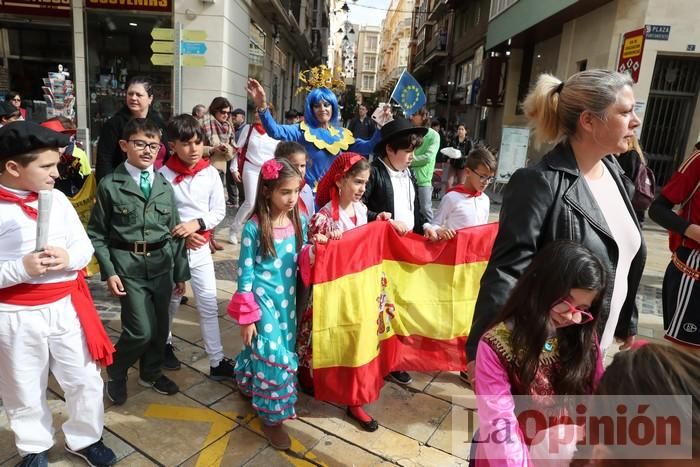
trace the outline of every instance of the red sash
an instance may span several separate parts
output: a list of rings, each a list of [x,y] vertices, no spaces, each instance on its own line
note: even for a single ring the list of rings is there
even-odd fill
[[[88,350],[93,359],[102,366],[106,367],[112,364],[114,348],[103,326],[96,309],[85,279],[83,271],[79,271],[77,280],[56,283],[36,284],[24,283],[0,289],[0,302],[20,306],[32,306],[49,304],[70,295],[72,303],[75,309],[86,339]]]
[[[177,185],[182,182],[188,176],[194,177],[197,173],[206,168],[210,165],[209,161],[202,158],[195,165],[190,167],[186,166],[176,154],[173,154],[168,160],[165,165],[178,174],[172,182]]]
[[[472,196],[473,197],[478,197],[483,193],[479,191],[474,191],[467,189],[464,185],[460,184],[452,187],[447,190],[448,193],[453,191],[456,192]]]

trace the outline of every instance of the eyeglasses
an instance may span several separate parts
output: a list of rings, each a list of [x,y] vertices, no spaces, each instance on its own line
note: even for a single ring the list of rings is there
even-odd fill
[[[482,175],[477,172],[473,170],[471,171],[476,174],[478,176],[481,183],[489,184],[493,182],[495,179],[495,177],[493,176],[488,176]]]
[[[141,140],[129,140],[129,141],[135,148],[139,150],[143,150],[147,148],[151,150],[150,151],[155,153],[155,152],[159,151],[160,147],[160,143],[149,143],[145,141]]]
[[[14,97],[16,98],[12,98],[11,101],[14,101],[19,102],[22,100],[18,97]]]
[[[573,318],[571,321],[577,324],[586,324],[594,319],[593,315],[586,309],[576,307],[570,303],[567,299],[563,298],[558,301],[553,305],[551,309],[555,312],[559,314],[572,313],[572,319],[574,314],[580,314],[580,321],[576,322]]]

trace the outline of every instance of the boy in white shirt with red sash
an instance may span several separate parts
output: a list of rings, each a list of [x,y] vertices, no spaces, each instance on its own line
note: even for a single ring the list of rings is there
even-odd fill
[[[191,115],[183,114],[173,118],[166,126],[170,149],[173,153],[160,172],[172,186],[181,223],[176,226],[172,232],[173,236],[186,238],[187,254],[191,276],[191,284],[200,318],[200,326],[204,344],[210,363],[210,378],[215,380],[234,379],[234,363],[224,355],[219,326],[215,271],[212,255],[208,245],[214,228],[224,219],[226,211],[225,198],[218,171],[210,165],[208,160],[202,158],[204,135],[199,123]],[[174,354],[170,335],[168,342],[163,368],[173,370],[180,369],[180,363]],[[170,324],[180,305],[180,295],[173,294],[169,308]]]
[[[64,194],[52,188],[58,175],[59,148],[69,145],[69,137],[30,122],[13,122],[0,129],[0,397],[14,433],[16,446],[22,458],[20,466],[48,466],[47,452],[54,444],[51,412],[46,401],[46,392],[49,370],[54,374],[65,395],[68,419],[63,425],[67,451],[80,457],[96,467],[116,464],[115,454],[102,443],[103,419],[103,384],[99,367],[111,364],[114,350],[97,313],[82,272],[93,254],[93,248],[74,209]],[[52,201],[48,219],[47,245],[37,245],[38,192],[42,190],[49,190]]]

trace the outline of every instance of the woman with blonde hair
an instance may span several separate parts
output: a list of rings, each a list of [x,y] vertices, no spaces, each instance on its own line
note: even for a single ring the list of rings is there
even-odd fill
[[[536,143],[548,142],[556,144],[539,162],[515,172],[504,190],[499,229],[490,260],[482,279],[467,345],[468,369],[473,383],[473,365],[479,340],[493,322],[496,314],[506,301],[511,290],[538,251],[555,240],[572,240],[590,249],[603,263],[611,284],[604,295],[596,331],[603,353],[616,338],[622,340],[624,349],[634,343],[638,312],[635,305],[635,297],[645,263],[646,251],[640,229],[630,201],[632,186],[612,154],[627,151],[627,140],[641,123],[634,111],[635,100],[629,76],[606,70],[587,70],[574,74],[564,82],[549,74],[542,74],[523,103],[523,109],[533,129]]]
[[[639,141],[635,134],[628,139],[628,151],[619,154],[617,160],[624,171],[626,176],[632,181],[635,182],[638,176],[640,170],[644,170],[646,163]],[[633,207],[638,220],[641,225],[644,222],[646,209],[642,208],[634,204],[634,198],[633,201]],[[647,202],[650,204],[653,197],[649,197]]]

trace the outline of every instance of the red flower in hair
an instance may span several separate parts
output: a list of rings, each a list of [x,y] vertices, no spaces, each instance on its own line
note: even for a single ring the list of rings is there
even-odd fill
[[[270,180],[276,180],[279,176],[279,172],[282,170],[283,166],[281,163],[273,159],[270,159],[263,164],[261,169],[261,173],[263,180],[269,181]]]

